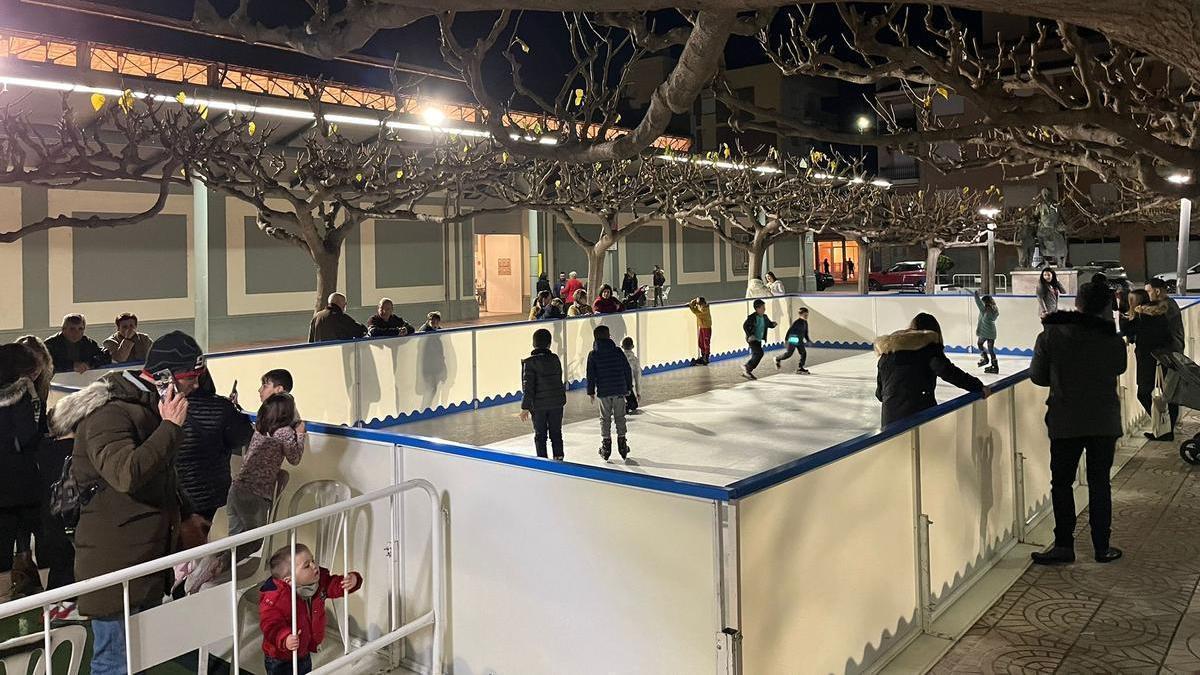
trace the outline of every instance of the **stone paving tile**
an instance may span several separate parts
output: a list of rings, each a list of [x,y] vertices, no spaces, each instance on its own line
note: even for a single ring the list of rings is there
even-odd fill
[[[1077,562],[1072,565],[1030,569],[955,645],[931,672],[940,673],[968,673],[1151,674],[1200,673],[1200,488],[1200,468],[1185,464],[1177,455],[1177,444],[1199,430],[1200,417],[1189,412],[1176,443],[1147,443],[1113,480],[1114,504],[1113,543],[1126,551],[1126,558],[1104,566],[1091,561],[1086,510],[1080,517],[1076,531]]]

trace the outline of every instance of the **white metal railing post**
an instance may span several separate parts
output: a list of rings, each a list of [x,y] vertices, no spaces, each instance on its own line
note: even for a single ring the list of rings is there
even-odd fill
[[[479,405],[478,386],[478,369],[477,346],[477,340],[478,330],[471,330],[471,349],[472,379],[472,396],[473,408],[478,409]]]
[[[297,580],[295,563],[296,549],[296,529],[292,528],[289,533],[290,547],[290,565],[291,575],[290,579],[291,611],[291,635],[296,637],[299,643],[299,636],[297,632],[298,613],[297,600]],[[298,675],[298,652],[299,644],[297,645],[297,649],[293,650],[291,655],[293,675]]]
[[[1014,477],[1013,483],[1014,497],[1014,521],[1013,526],[1017,541],[1024,543],[1026,534],[1026,524],[1024,482],[1024,455],[1019,451],[1018,430],[1016,415],[1017,405],[1016,391],[1018,384],[1008,389],[1009,403],[1009,418],[1013,457]]]
[[[921,632],[927,632],[930,626],[933,608],[930,577],[929,542],[929,527],[933,522],[923,513],[921,468],[920,427],[916,427],[911,430],[911,445],[913,478],[912,482],[914,511],[915,551],[914,552],[917,581],[918,620]]]
[[[45,666],[45,675],[53,675],[52,655],[53,656],[51,632],[50,612],[51,606],[47,605],[43,611],[43,642]]]
[[[237,583],[237,551],[236,547],[230,550],[231,572],[231,607],[232,629],[232,671],[235,675],[240,672],[240,664],[239,643],[240,633],[238,623],[238,615],[239,609]],[[265,550],[264,555],[269,554]]]
[[[126,667],[128,675],[134,672],[132,664],[132,654],[130,630],[130,621],[131,611],[129,593],[129,580],[122,582],[123,598],[123,625]]]
[[[433,624],[433,642],[431,652],[431,672],[435,675],[443,675],[445,618],[446,614],[445,601],[445,575],[446,565],[444,537],[448,515],[442,506],[440,495],[429,485],[433,513],[432,532],[433,562],[431,578],[432,586]]]
[[[349,614],[349,593],[344,593],[343,597],[342,636],[343,648],[344,654],[349,654],[349,634],[348,630]],[[348,518],[343,516],[341,524],[342,530],[343,551],[342,562],[343,576],[349,575],[351,571],[349,566],[348,541]]]

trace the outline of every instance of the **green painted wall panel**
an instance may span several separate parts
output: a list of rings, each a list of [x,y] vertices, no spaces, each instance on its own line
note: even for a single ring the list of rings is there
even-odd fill
[[[76,302],[153,299],[186,297],[188,286],[187,251],[189,247],[186,216],[177,214],[160,214],[144,222],[115,228],[77,229],[72,233],[73,271],[73,297]],[[128,214],[86,212],[74,211],[74,215],[80,217],[92,216],[113,217]]]

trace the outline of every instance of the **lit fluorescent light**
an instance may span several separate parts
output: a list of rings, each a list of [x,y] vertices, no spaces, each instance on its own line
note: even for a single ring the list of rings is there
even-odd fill
[[[1002,211],[998,208],[994,207],[983,207],[978,210],[979,214],[987,218],[993,218],[998,215]]]
[[[886,189],[892,186],[892,182],[879,178],[874,179],[870,183],[875,186]]]
[[[1175,184],[1184,184],[1189,183],[1191,179],[1190,176],[1184,173],[1174,173],[1166,177],[1168,181]]]
[[[863,184],[866,182],[865,179],[860,176],[854,176],[850,181],[850,183],[857,184]]]

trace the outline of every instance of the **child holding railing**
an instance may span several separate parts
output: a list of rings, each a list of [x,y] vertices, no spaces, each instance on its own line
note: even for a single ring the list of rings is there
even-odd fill
[[[271,577],[260,586],[259,610],[266,675],[292,675],[293,652],[297,658],[296,674],[303,675],[312,671],[311,655],[318,651],[326,632],[326,616],[325,599],[341,598],[360,589],[364,580],[359,572],[348,572],[345,576],[335,575],[315,561],[309,548],[302,544],[295,544],[293,559],[291,546],[281,547],[269,559]],[[295,608],[295,629],[293,630],[293,608]]]
[[[267,398],[258,411],[254,434],[244,455],[241,467],[232,481],[227,500],[230,535],[241,533],[267,524],[279,470],[285,458],[291,465],[298,465],[303,455],[306,436],[304,422],[300,420],[293,397],[289,394],[275,394]]]

